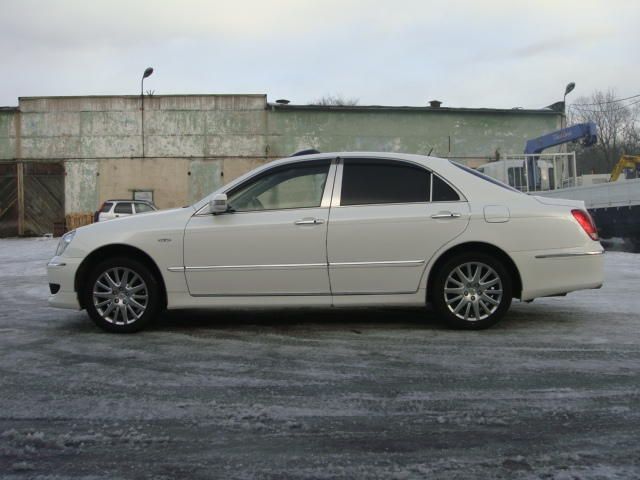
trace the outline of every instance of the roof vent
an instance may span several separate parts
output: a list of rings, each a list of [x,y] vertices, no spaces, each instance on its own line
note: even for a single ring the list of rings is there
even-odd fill
[[[286,99],[277,99],[275,103],[279,104],[286,105],[290,103],[290,101]]]
[[[440,108],[442,102],[437,100],[433,100],[429,101],[430,108]]]

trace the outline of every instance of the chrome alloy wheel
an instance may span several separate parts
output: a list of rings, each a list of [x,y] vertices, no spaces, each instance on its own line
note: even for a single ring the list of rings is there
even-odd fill
[[[459,319],[471,322],[483,320],[494,314],[501,304],[503,293],[502,280],[495,270],[486,264],[479,262],[469,262],[458,266],[451,271],[447,277],[444,286],[444,300],[449,310]]]
[[[98,277],[93,287],[92,299],[97,312],[106,321],[115,325],[128,325],[136,321],[144,314],[149,302],[149,292],[146,284],[139,274],[128,268],[122,267],[115,267],[107,270]]]

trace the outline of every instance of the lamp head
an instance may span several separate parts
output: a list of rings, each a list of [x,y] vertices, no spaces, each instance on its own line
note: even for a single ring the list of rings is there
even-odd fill
[[[569,93],[574,90],[575,86],[575,82],[571,82],[567,84],[565,90],[565,96]]]

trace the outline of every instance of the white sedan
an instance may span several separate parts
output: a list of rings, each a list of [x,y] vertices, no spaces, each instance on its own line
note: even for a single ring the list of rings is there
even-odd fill
[[[594,225],[582,202],[529,196],[466,167],[444,159],[416,155],[356,152],[297,156],[271,162],[239,178],[190,207],[161,211],[82,227],[62,237],[54,258],[47,264],[52,306],[85,310],[97,325],[112,332],[138,332],[164,309],[255,307],[403,306],[432,304],[438,315],[454,328],[479,329],[491,326],[506,313],[514,297],[527,302],[537,297],[563,295],[574,290],[598,288],[603,284],[603,250]]]

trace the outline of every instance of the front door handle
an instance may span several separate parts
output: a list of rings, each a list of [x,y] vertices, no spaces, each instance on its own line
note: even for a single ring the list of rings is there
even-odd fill
[[[448,212],[440,212],[431,216],[431,218],[436,219],[441,219],[458,218],[462,215],[461,214],[456,212],[450,212],[446,211]]]
[[[324,223],[324,219],[316,218],[303,218],[305,219],[301,219],[294,222],[295,225],[315,225],[322,224]]]

